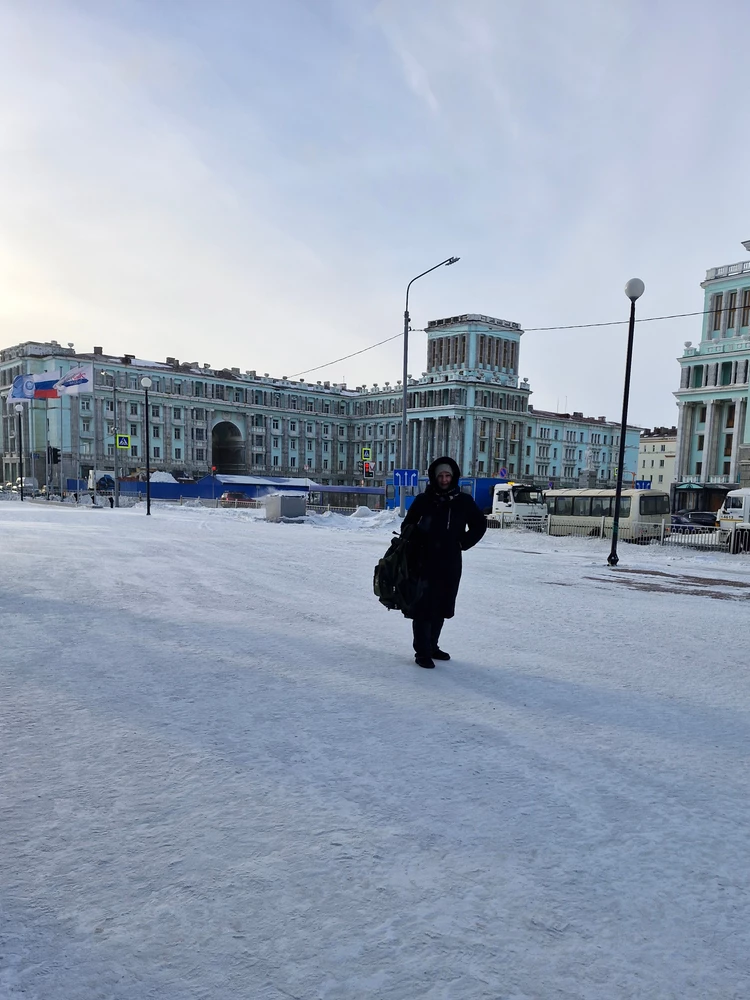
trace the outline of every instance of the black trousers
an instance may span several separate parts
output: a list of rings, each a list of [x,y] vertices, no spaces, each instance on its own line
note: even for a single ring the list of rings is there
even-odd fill
[[[444,622],[444,618],[432,618],[428,619],[416,618],[412,620],[413,634],[413,648],[417,656],[432,657],[433,651],[437,648],[440,635]]]

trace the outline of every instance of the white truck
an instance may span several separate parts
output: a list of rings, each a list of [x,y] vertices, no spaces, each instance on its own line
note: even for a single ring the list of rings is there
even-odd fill
[[[750,488],[741,488],[727,492],[724,502],[717,515],[717,519],[721,528],[728,529],[738,523],[750,524]]]
[[[547,511],[543,491],[535,486],[521,483],[502,483],[495,486],[493,490],[492,511],[491,516],[499,520],[504,524],[519,523],[532,527],[539,527],[546,521]]]

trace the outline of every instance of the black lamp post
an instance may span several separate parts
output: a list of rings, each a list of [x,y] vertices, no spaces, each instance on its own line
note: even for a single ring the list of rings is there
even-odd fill
[[[640,279],[634,278],[629,280],[625,287],[625,292],[631,303],[622,412],[615,501],[612,532],[612,546],[607,561],[611,567],[615,567],[619,561],[617,552],[623,473],[630,381],[635,319],[635,303],[642,295],[645,289],[644,282]]]
[[[145,396],[145,438],[146,460],[146,473],[147,477],[146,484],[146,496],[147,508],[146,513],[150,516],[150,440],[149,409],[148,390],[152,385],[152,381],[149,377],[143,376],[140,383],[144,390]]]
[[[410,317],[409,312],[409,295],[411,284],[420,278],[442,266],[449,266],[457,262],[461,258],[451,257],[430,268],[413,278],[407,285],[405,301],[404,322],[404,345],[402,383],[402,420],[400,450],[399,455],[401,468],[405,468],[408,460],[407,435],[408,431],[407,412],[408,368],[408,341]],[[402,485],[400,492],[400,513],[403,517],[405,513],[405,491]]]
[[[23,465],[23,445],[22,422],[23,404],[17,403],[14,408],[18,418],[19,461],[20,483],[20,491],[21,501],[24,501],[24,488]]]

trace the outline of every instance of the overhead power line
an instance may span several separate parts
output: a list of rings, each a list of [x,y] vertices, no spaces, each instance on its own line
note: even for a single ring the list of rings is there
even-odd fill
[[[539,327],[526,327],[523,332],[546,332],[607,327],[619,325],[627,325],[629,321],[625,320],[580,324]],[[289,377],[294,378],[320,370],[362,354],[386,343],[403,337],[403,331],[397,334],[350,354],[326,363],[296,373]],[[713,310],[706,310],[702,311],[651,317],[636,318],[636,323],[645,323],[680,318],[685,318],[706,315]],[[415,332],[424,332],[424,328],[418,328]]]

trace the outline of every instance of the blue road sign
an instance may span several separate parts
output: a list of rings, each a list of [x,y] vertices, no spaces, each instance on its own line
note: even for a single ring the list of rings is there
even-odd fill
[[[499,472],[499,476],[502,480],[503,479],[507,478],[507,469],[505,468],[501,468]]]
[[[414,487],[418,487],[418,470],[414,469],[396,469],[394,472],[394,486]]]
[[[652,484],[650,480],[635,480],[635,489],[644,490],[651,489]]]

